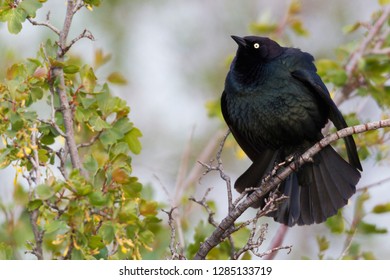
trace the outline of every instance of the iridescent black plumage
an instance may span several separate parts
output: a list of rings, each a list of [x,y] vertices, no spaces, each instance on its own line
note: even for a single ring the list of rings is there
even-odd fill
[[[235,189],[242,193],[246,188],[258,186],[262,179],[274,166],[278,162],[283,161],[288,155],[301,153],[323,137],[321,130],[330,119],[339,130],[347,126],[342,115],[332,100],[328,91],[317,73],[311,55],[294,48],[284,48],[268,38],[249,36],[243,38],[232,36],[239,46],[226,80],[221,102],[223,116],[237,142],[252,161],[252,165],[236,180]],[[287,225],[321,223],[334,214],[347,203],[348,199],[354,194],[356,185],[360,178],[361,166],[353,137],[344,138],[350,163],[346,162],[331,146],[326,147],[313,158],[313,163],[307,163],[289,177],[279,186],[279,190],[290,197],[276,211],[270,214],[277,221]],[[260,201],[254,206],[261,207],[265,201]]]

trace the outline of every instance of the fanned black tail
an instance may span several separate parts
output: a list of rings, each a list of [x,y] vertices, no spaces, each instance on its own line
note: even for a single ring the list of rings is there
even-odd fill
[[[280,185],[279,190],[289,198],[281,204],[276,211],[269,214],[277,221],[289,226],[297,225],[306,225],[324,222],[327,218],[336,214],[338,210],[347,204],[348,200],[355,192],[355,187],[360,178],[360,172],[343,159],[331,146],[327,146],[314,156],[314,162],[305,164],[298,172],[292,174]]]

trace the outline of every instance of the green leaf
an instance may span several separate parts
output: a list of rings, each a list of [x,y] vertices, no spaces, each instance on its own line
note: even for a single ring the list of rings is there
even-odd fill
[[[13,253],[13,247],[3,242],[0,242],[0,260],[11,260],[15,259],[15,257]]]
[[[102,236],[103,239],[107,244],[112,242],[115,238],[115,233],[116,231],[114,226],[111,221],[108,221],[103,223],[99,231]]]
[[[364,223],[366,222],[361,221],[358,226],[358,232],[364,234],[385,234],[388,232],[386,228],[379,228],[374,224]]]
[[[123,190],[126,196],[130,198],[134,198],[139,197],[141,190],[142,192],[143,187],[141,183],[137,182],[133,182],[133,183],[123,185]]]
[[[50,186],[46,184],[41,184],[36,187],[36,193],[39,198],[43,200],[46,200],[50,198],[55,194],[54,191],[51,186]]]
[[[103,145],[107,147],[111,145],[116,143],[117,141],[123,137],[123,136],[122,132],[112,128],[111,129],[107,129],[102,132],[99,138]]]
[[[88,246],[92,249],[101,249],[105,246],[103,242],[102,237],[98,235],[94,235],[90,237],[88,241]]]
[[[147,245],[152,244],[154,240],[154,236],[153,232],[152,232],[149,230],[143,230],[140,234],[140,241],[145,244]]]
[[[7,15],[8,27],[9,32],[12,34],[17,34],[21,31],[22,27],[22,22],[24,22],[27,16],[26,12],[22,9],[18,8],[10,9]]]
[[[317,242],[319,249],[321,252],[326,251],[329,247],[329,241],[325,238],[327,237],[321,236],[323,237],[317,237]]]
[[[123,135],[130,131],[132,128],[133,130],[133,125],[129,120],[127,117],[124,117],[115,122],[115,125],[114,123],[113,128],[117,130],[122,132],[123,134]]]
[[[42,99],[43,95],[43,91],[41,87],[32,87],[30,91],[30,96],[32,100],[32,102],[34,102],[38,100]]]
[[[323,259],[324,255],[324,252],[329,249],[329,242],[326,237],[322,236],[322,237],[317,236],[317,244],[319,249],[319,253],[318,255],[320,259]]]
[[[21,1],[18,7],[24,10],[27,14],[27,16],[34,18],[36,15],[36,11],[43,6],[42,5],[39,0],[24,0],[22,1]]]
[[[85,183],[76,183],[74,186],[74,188],[76,192],[76,194],[80,196],[84,196],[89,194],[93,191],[93,187],[89,184]]]
[[[68,65],[63,68],[64,73],[69,74],[74,74],[80,71],[80,67],[79,67],[75,65]]]
[[[139,129],[135,128],[132,128],[125,136],[125,140],[127,144],[128,144],[130,149],[134,154],[138,154],[141,152],[142,146],[140,141],[139,140],[139,139],[142,135],[141,131]]]
[[[95,158],[91,154],[87,156],[84,162],[84,165],[85,169],[93,174],[97,174],[96,173],[99,167],[97,162]]]
[[[84,0],[85,3],[90,5],[93,6],[99,6],[101,2],[101,0]]]
[[[376,260],[376,259],[375,255],[371,252],[364,252],[363,251],[362,256],[364,260]]]
[[[220,100],[218,99],[214,99],[216,100],[207,101],[205,107],[206,105],[206,108],[208,115],[210,118],[217,117],[221,120],[223,120],[223,117],[221,109]]]
[[[84,89],[87,93],[91,93],[93,92],[96,85],[96,81],[97,79],[92,68],[86,65],[80,69],[80,75],[82,80],[82,84],[84,88]]]
[[[288,14],[295,15],[295,14],[299,14],[301,12],[302,8],[302,4],[300,0],[292,0],[288,10]]]
[[[94,206],[104,206],[106,204],[107,200],[107,199],[101,191],[97,191],[90,193],[88,196],[90,203]]]
[[[326,225],[328,226],[332,233],[340,234],[344,232],[345,227],[344,226],[344,219],[341,211],[337,211],[339,212],[335,215],[331,217],[326,220]]]
[[[96,115],[94,116],[93,116],[89,119],[89,123],[95,132],[96,131],[102,131],[103,129],[107,129],[111,127],[107,122],[100,118],[102,117]]]
[[[63,221],[59,220],[52,220],[54,221],[46,222],[46,223],[44,227],[45,231],[46,234],[55,232],[59,230],[63,230],[67,228],[67,224]]]
[[[121,85],[125,85],[129,82],[127,80],[121,73],[117,72],[112,72],[107,78],[108,81],[115,84]]]
[[[357,23],[349,25],[344,26],[343,29],[342,29],[345,34],[349,34],[355,31],[359,28],[360,28],[361,24],[362,23],[358,22]]]
[[[390,4],[390,0],[378,0],[378,2],[381,6],[385,6],[389,4]]]
[[[389,203],[381,204],[376,205],[373,209],[372,211],[373,213],[380,214],[390,212],[390,201]]]
[[[251,29],[252,33],[261,34],[269,34],[276,31],[278,27],[278,25],[276,24],[272,24],[260,22],[258,23],[252,23],[250,26],[250,31]]]
[[[38,199],[37,199],[30,201],[28,204],[27,208],[30,212],[31,211],[38,209],[42,204],[43,206],[43,204],[42,200]]]
[[[111,59],[112,55],[110,54],[105,55],[101,49],[99,49],[95,51],[95,56],[94,63],[95,69],[98,68],[106,63]]]
[[[302,21],[301,21],[297,19],[293,19],[290,24],[293,31],[298,35],[303,36],[307,36],[309,35],[309,31],[304,27]]]

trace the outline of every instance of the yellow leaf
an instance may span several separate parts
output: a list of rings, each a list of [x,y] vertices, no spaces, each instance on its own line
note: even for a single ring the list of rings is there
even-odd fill
[[[240,148],[239,147],[236,151],[236,156],[237,158],[242,160],[242,159],[246,158],[246,155],[244,151]]]
[[[296,14],[300,13],[302,6],[301,2],[298,0],[293,0],[290,5],[289,8],[289,14]]]

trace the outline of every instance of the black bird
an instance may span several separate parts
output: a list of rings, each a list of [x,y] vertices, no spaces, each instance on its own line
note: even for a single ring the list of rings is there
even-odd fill
[[[274,168],[275,164],[282,162],[290,155],[299,155],[323,137],[321,130],[330,119],[338,130],[347,126],[341,113],[331,98],[329,92],[316,71],[313,56],[296,48],[283,47],[267,37],[248,36],[244,37],[231,36],[239,46],[227,76],[221,100],[222,113],[226,122],[237,142],[253,163],[235,182],[235,189],[241,193],[247,188],[259,186],[262,179]],[[312,163],[306,163],[279,185],[279,191],[289,197],[275,211],[269,214],[278,222],[290,226],[297,225],[305,225],[324,222],[327,218],[336,214],[339,209],[346,205],[348,200],[355,192],[362,168],[352,136],[344,138],[348,155],[349,163],[342,158],[331,146],[327,146],[314,156]],[[262,207],[265,199],[251,206]]]

